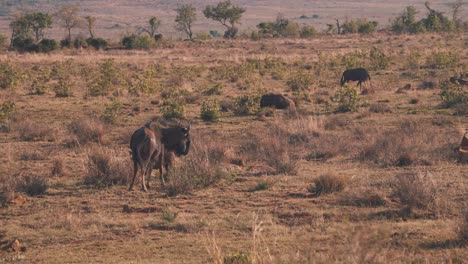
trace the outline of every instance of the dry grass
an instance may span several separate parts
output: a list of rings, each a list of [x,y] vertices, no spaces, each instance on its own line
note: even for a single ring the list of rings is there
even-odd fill
[[[170,169],[168,176],[169,182],[166,187],[167,191],[167,195],[172,196],[188,193],[196,189],[203,188],[210,186],[222,179],[226,177],[227,173],[223,165],[226,161],[224,149],[225,144],[222,140],[214,138],[200,131],[192,131],[191,140],[192,142],[190,151],[188,155],[180,158],[179,162],[176,163],[174,167]]]
[[[406,120],[400,122],[397,129],[368,131],[358,146],[358,159],[364,162],[369,161],[373,163],[384,167],[393,166],[428,165],[436,163],[445,160],[451,160],[453,157],[453,149],[456,143],[450,136],[458,132],[454,130],[449,131],[450,134],[434,133],[435,128],[415,120]]]
[[[462,246],[467,245],[468,245],[468,211],[465,211],[462,215],[461,220],[459,224],[457,229],[458,239]]]
[[[438,188],[432,179],[431,173],[427,172],[428,173],[406,174],[401,174],[396,176],[393,188],[394,190],[393,196],[397,197],[402,207],[411,211],[415,209],[428,210],[434,212],[439,209],[438,204],[440,197]]]
[[[83,145],[92,142],[98,143],[102,142],[105,135],[106,130],[105,126],[102,122],[97,119],[86,118],[86,119],[77,120],[70,123],[68,127],[69,131],[73,134],[74,138],[73,136],[71,143],[74,144]]]
[[[30,196],[35,196],[42,195],[46,194],[47,190],[49,187],[48,181],[45,177],[33,175],[18,175],[18,177],[16,180],[16,191],[20,192],[24,192]]]
[[[118,152],[112,149],[102,148],[96,148],[90,150],[87,154],[87,173],[83,180],[84,184],[93,186],[99,188],[104,188],[116,185],[125,185],[129,182],[133,172],[132,168],[133,168],[129,157],[119,157]]]
[[[47,125],[43,122],[39,122],[28,119],[15,123],[15,131],[17,132],[20,139],[26,141],[36,141],[55,140],[55,135],[56,131]]]
[[[66,176],[67,174],[66,168],[64,162],[65,161],[61,158],[57,158],[55,159],[54,159],[52,164],[51,175],[54,176]]]
[[[325,174],[318,177],[313,180],[313,185],[309,186],[308,190],[311,194],[315,196],[319,196],[323,194],[327,194],[331,193],[340,192],[344,190],[348,183],[348,181],[346,177],[337,175],[335,174]]]
[[[357,188],[343,193],[340,199],[339,203],[343,205],[361,207],[379,207],[387,205],[387,199],[385,195],[382,191],[375,188],[367,187],[365,188]]]

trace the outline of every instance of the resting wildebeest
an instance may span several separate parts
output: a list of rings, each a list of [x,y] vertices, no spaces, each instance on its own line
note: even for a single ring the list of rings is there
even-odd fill
[[[285,109],[290,108],[294,109],[295,105],[293,101],[280,94],[276,94],[270,93],[262,96],[260,102],[260,106],[261,108],[266,107],[274,107],[278,109]]]
[[[363,68],[354,68],[356,69],[351,69],[343,71],[342,77],[340,81],[340,85],[342,86],[346,83],[350,81],[358,81],[358,85],[362,90],[362,83],[371,80],[370,76],[367,70]]]
[[[163,185],[165,184],[162,167],[164,166],[167,171],[172,161],[174,155],[179,156],[188,154],[191,142],[189,132],[191,126],[184,126],[179,123],[173,124],[175,123],[169,124],[161,121],[157,126],[152,125],[153,120],[151,120],[142,127],[136,130],[133,134],[131,138],[130,146],[132,157],[134,164],[134,171],[133,178],[130,185],[129,190],[133,190],[133,185],[139,168],[142,175],[142,189],[147,192],[146,181],[146,176],[149,184],[149,181],[153,168],[159,169],[160,173],[160,177]]]

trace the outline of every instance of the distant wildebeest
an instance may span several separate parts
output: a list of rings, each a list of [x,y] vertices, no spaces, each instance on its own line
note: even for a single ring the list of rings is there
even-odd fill
[[[362,83],[366,82],[371,80],[370,76],[367,70],[363,68],[356,68],[354,69],[350,69],[343,72],[340,84],[342,86],[346,83],[350,81],[358,81],[357,85],[362,89]]]
[[[278,109],[286,109],[288,108],[295,109],[295,105],[293,101],[284,96],[285,95],[269,93],[262,96],[260,102],[260,106],[261,108],[266,107],[274,107]]]
[[[462,77],[464,77],[463,75],[460,77],[456,76],[450,77],[449,81],[454,84],[458,84],[464,86],[468,84],[468,80],[467,80]]]
[[[161,181],[164,186],[165,183],[163,173],[163,165],[167,171],[173,159],[173,155],[179,156],[188,154],[191,142],[189,132],[191,126],[184,126],[179,123],[168,124],[164,122],[160,122],[157,126],[152,125],[153,119],[137,130],[132,134],[130,145],[131,153],[134,164],[134,171],[133,178],[130,185],[129,190],[133,189],[134,182],[139,168],[142,175],[142,189],[147,192],[147,185],[146,180],[148,181],[148,185],[153,168],[159,169]]]

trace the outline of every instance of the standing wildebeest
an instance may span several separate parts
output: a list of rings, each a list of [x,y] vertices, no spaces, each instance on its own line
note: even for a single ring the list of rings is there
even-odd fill
[[[362,90],[362,83],[368,81],[371,79],[369,74],[367,70],[363,68],[354,68],[356,69],[351,69],[344,71],[341,79],[340,84],[342,86],[346,83],[350,81],[358,81],[358,85]]]
[[[146,176],[149,184],[149,181],[152,169],[156,168],[160,170],[160,175],[162,183],[164,184],[162,165],[167,169],[172,161],[172,155],[175,154],[176,156],[187,155],[190,147],[190,138],[189,134],[190,126],[183,126],[179,124],[174,124],[167,126],[161,124],[160,127],[151,127],[152,119],[142,127],[136,130],[132,136],[130,144],[132,159],[134,163],[134,172],[132,181],[128,190],[133,190],[133,185],[139,168],[142,175],[142,189],[147,192],[146,181]]]
[[[278,109],[286,109],[288,108],[295,109],[295,105],[294,102],[283,95],[279,94],[278,94],[269,93],[262,96],[260,102],[260,106],[261,108],[266,107],[274,107]]]

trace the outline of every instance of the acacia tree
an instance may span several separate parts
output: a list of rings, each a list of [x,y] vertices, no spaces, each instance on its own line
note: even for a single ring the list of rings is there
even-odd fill
[[[191,4],[183,4],[176,9],[177,15],[175,20],[176,24],[176,29],[185,33],[186,33],[189,39],[192,40],[193,34],[192,29],[192,25],[196,20],[196,8]]]
[[[96,19],[96,17],[88,16],[87,15],[84,19],[86,23],[86,27],[88,30],[91,39],[94,39],[94,30]]]
[[[148,24],[148,28],[140,28],[137,30],[137,34],[141,33],[142,32],[146,32],[153,38],[155,38],[157,29],[158,29],[160,25],[160,20],[155,16],[153,16],[149,19]]]
[[[63,5],[56,14],[56,16],[58,19],[61,25],[65,28],[68,33],[67,40],[71,40],[71,30],[82,25],[82,21],[81,17],[78,16],[79,8],[78,6],[72,5]]]
[[[232,4],[230,0],[225,0],[227,1],[220,2],[215,6],[206,6],[203,12],[206,18],[211,19],[217,21],[227,28],[225,32],[224,37],[230,39],[235,37],[238,30],[234,25],[239,22],[242,16],[246,9]]]
[[[18,36],[30,37],[31,33],[32,33],[36,42],[39,42],[44,36],[44,30],[51,27],[52,23],[52,17],[46,13],[37,12],[35,13],[31,13],[20,15],[16,15],[14,20],[10,23],[10,27],[12,30],[12,39]]]

